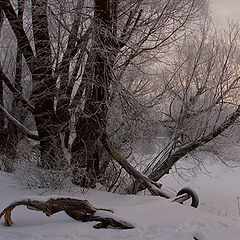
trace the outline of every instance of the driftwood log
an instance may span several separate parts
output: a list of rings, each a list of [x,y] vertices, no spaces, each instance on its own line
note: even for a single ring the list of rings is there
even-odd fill
[[[46,201],[42,201],[31,199],[25,199],[18,201],[13,202],[0,213],[0,220],[4,215],[5,221],[5,225],[10,226],[14,223],[11,218],[11,213],[14,208],[21,205],[27,206],[28,209],[32,210],[41,211],[50,217],[52,215],[58,212],[63,211],[68,215],[78,221],[84,221],[82,222],[91,221],[97,221],[101,222],[95,225],[94,224],[94,228],[106,228],[110,226],[121,229],[130,229],[135,227],[127,222],[119,220],[109,217],[103,217],[95,215],[98,210],[107,211],[113,213],[112,209],[97,208],[92,205],[86,200],[81,200],[69,198],[51,198]]]

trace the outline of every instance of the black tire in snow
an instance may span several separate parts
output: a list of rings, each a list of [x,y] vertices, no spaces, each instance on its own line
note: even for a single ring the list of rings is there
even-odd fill
[[[189,194],[191,197],[192,201],[191,206],[195,208],[197,208],[199,204],[199,198],[196,192],[190,188],[187,187],[182,189],[177,193],[177,196],[184,194]]]

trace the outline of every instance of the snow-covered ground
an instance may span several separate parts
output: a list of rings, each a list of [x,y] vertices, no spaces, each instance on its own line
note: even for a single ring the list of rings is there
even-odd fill
[[[236,217],[240,219],[240,190],[239,186],[240,174],[240,167],[232,168],[228,168],[223,164],[214,162],[216,163],[210,164],[206,164],[205,168],[206,167],[208,174],[199,173],[193,178],[189,178],[191,180],[185,181],[176,175],[167,175],[162,178],[161,182],[166,191],[180,190],[183,187],[190,187],[194,189],[198,194],[200,198],[200,204],[198,208],[202,210],[216,215],[230,217],[228,218]]]
[[[177,190],[185,185],[189,185],[195,189],[199,194],[201,202],[200,208],[196,209],[176,203],[172,203],[168,200],[159,197],[147,196],[136,196],[130,195],[126,196],[109,193],[103,191],[91,190],[84,194],[80,191],[74,188],[71,192],[52,192],[40,190],[32,190],[20,189],[20,186],[11,179],[9,174],[0,171],[0,209],[5,208],[10,202],[30,196],[57,194],[66,195],[83,199],[88,199],[94,206],[113,209],[115,213],[109,215],[129,222],[135,225],[135,228],[130,230],[100,229],[98,230],[93,228],[94,222],[88,222],[84,223],[75,221],[62,212],[54,215],[49,218],[40,212],[31,211],[25,207],[20,206],[13,210],[13,226],[7,227],[3,225],[3,219],[1,220],[0,231],[0,240],[68,240],[106,240],[110,239],[149,240],[192,240],[196,239],[201,240],[236,240],[240,239],[240,220],[237,203],[237,196],[240,196],[240,191],[237,187],[240,176],[240,170],[230,173],[224,173],[221,167],[213,166],[216,178],[210,178],[205,175],[200,175],[194,180],[188,183],[178,182],[170,176],[163,179],[164,187],[168,186],[173,187]],[[210,212],[212,203],[214,211]],[[227,213],[222,214],[219,210]]]

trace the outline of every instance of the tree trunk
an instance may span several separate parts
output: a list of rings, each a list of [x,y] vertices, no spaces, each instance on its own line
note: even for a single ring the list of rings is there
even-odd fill
[[[82,186],[89,186],[94,187],[99,173],[99,166],[100,162],[99,157],[99,145],[101,136],[106,130],[106,123],[108,90],[111,79],[111,68],[113,56],[113,49],[109,40],[111,37],[111,25],[110,4],[108,0],[101,1],[99,0],[95,0],[95,10],[94,19],[95,29],[98,29],[94,37],[94,42],[89,59],[93,60],[92,62],[88,61],[83,79],[87,78],[86,96],[85,97],[86,101],[84,109],[84,114],[78,120],[76,127],[76,131],[77,135],[72,147],[73,157],[72,162],[75,166],[74,173],[80,172],[76,169],[81,166],[85,167],[85,172],[80,179],[76,179],[80,176],[75,175],[73,182],[78,183]],[[106,35],[107,31],[109,34],[109,39]],[[88,79],[90,75],[94,79]],[[80,155],[80,159],[76,159],[79,157]]]
[[[33,30],[36,53],[35,67],[32,73],[32,78],[34,85],[31,97],[34,103],[35,107],[34,115],[37,129],[40,140],[41,164],[44,168],[59,169],[64,163],[64,156],[61,145],[59,126],[55,113],[54,106],[54,99],[56,92],[56,81],[52,75],[52,66],[50,40],[48,27],[47,8],[47,0],[32,0],[32,14]]]
[[[4,132],[4,128],[5,118],[3,114],[0,114],[0,154],[3,155],[5,149],[6,135],[5,137],[6,133]],[[0,103],[3,107],[4,106],[3,93],[4,85],[3,80],[0,76]],[[2,26],[3,20],[3,11],[4,10],[0,9],[0,37],[1,35]]]

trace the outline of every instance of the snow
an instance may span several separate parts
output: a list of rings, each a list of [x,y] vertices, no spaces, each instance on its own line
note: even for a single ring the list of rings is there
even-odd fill
[[[184,205],[174,203],[160,197],[149,196],[119,195],[97,190],[90,190],[83,194],[77,187],[70,192],[52,192],[45,190],[38,189],[33,190],[27,189],[21,189],[19,185],[13,181],[9,174],[0,171],[0,208],[3,209],[15,200],[30,198],[43,201],[52,197],[55,198],[60,196],[67,197],[73,197],[81,199],[86,199],[96,207],[114,209],[114,214],[97,210],[97,215],[108,216],[127,221],[133,224],[135,228],[130,230],[104,229],[94,229],[95,222],[78,222],[68,216],[63,212],[58,213],[48,218],[42,212],[32,211],[22,206],[16,207],[13,211],[12,217],[14,224],[10,228],[3,225],[3,219],[1,220],[0,231],[0,240],[56,240],[106,240],[110,239],[147,240],[193,240],[194,238],[200,240],[211,240],[215,239],[222,240],[238,240],[240,235],[240,218],[235,215],[230,214],[225,217],[214,214],[208,212],[201,206],[197,209]],[[215,194],[212,188],[220,184],[217,178],[211,178],[212,186],[210,183],[204,198],[202,195],[204,187],[196,189],[199,194],[201,199],[205,202],[213,200],[210,193]],[[172,179],[164,179],[169,186],[176,184]],[[198,178],[198,187],[200,178],[204,185],[208,181],[203,176]],[[230,189],[226,189],[227,193],[224,199],[231,199],[232,195],[229,196]],[[220,190],[224,188],[213,188],[220,197]],[[237,172],[231,179],[235,179]],[[217,202],[220,206],[223,202]]]
[[[233,218],[240,218],[240,204],[240,199],[238,199],[240,196],[239,180],[240,178],[240,166],[232,169],[227,168],[225,165],[218,163],[212,164],[205,164],[209,175],[203,174],[199,174],[195,177],[188,180],[187,182],[177,176],[169,175],[164,176],[161,182],[163,186],[167,186],[170,190],[174,189],[179,190],[184,186],[189,186],[197,192],[200,197],[200,204],[199,209],[209,212],[216,215],[225,216]]]

